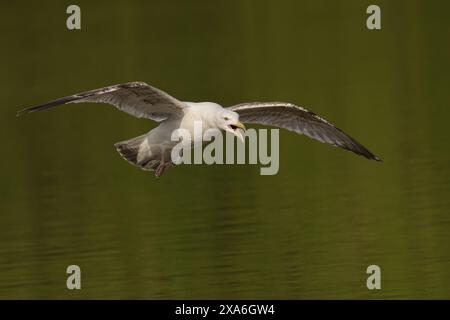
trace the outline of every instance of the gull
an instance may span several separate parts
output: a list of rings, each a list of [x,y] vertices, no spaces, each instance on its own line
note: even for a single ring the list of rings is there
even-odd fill
[[[257,102],[243,103],[225,108],[214,102],[182,102],[163,91],[142,82],[129,82],[92,90],[68,96],[24,109],[18,112],[16,116],[43,110],[70,103],[104,103],[113,105],[120,110],[138,118],[150,119],[159,123],[157,127],[145,134],[128,140],[119,142],[114,145],[117,150],[124,159],[143,170],[154,171],[156,177],[160,177],[173,163],[171,157],[171,151],[177,142],[170,139],[173,131],[179,129],[185,129],[194,137],[194,123],[201,120],[204,130],[217,129],[232,133],[243,141],[242,131],[246,129],[243,123],[257,124],[280,127],[328,144],[347,150],[371,160],[382,161],[354,139],[332,124],[314,113],[294,104],[282,102]]]

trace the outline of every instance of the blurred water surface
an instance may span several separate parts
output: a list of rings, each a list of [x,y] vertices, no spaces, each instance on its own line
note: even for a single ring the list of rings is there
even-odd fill
[[[0,298],[288,298],[450,298],[450,175],[449,120],[450,28],[448,17],[450,3],[442,1],[376,1],[382,9],[382,31],[368,31],[365,26],[367,2],[363,1],[126,1],[81,1],[82,31],[68,31],[65,26],[66,2],[3,2],[0,6],[0,31],[2,38],[0,85],[0,110],[2,145],[0,195]],[[255,100],[280,100],[300,104],[331,120],[385,160],[380,164],[282,130],[280,137],[280,172],[274,176],[259,176],[259,165],[177,166],[159,180],[123,161],[113,148],[113,143],[144,133],[156,125],[149,121],[135,119],[108,106],[87,104],[69,106],[16,119],[15,112],[20,108],[84,90],[134,80],[146,81],[185,101],[214,101],[226,105]],[[373,263],[382,268],[382,291],[372,292],[366,289],[366,268]],[[76,264],[82,268],[82,291],[66,290],[66,266]]]

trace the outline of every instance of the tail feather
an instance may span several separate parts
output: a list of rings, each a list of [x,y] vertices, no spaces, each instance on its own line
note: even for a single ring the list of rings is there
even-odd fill
[[[141,168],[145,170],[153,170],[154,165],[155,159],[150,156],[149,147],[145,144],[146,134],[124,141],[119,142],[114,145],[116,149],[123,158],[132,164]]]
[[[157,170],[162,162],[162,148],[158,145],[150,145],[146,139],[149,135],[145,134],[140,136],[124,141],[119,142],[114,145],[117,150],[122,157],[130,163],[144,170],[153,171]]]
[[[132,163],[133,164],[137,165],[138,161],[138,156],[140,148],[145,139],[146,135],[142,135],[142,136],[137,137],[124,141],[119,142],[115,144],[114,145],[117,150],[124,159]]]

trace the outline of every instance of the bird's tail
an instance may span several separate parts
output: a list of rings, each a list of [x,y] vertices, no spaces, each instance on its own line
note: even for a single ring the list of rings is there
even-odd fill
[[[141,168],[144,170],[155,170],[158,166],[160,162],[159,155],[153,154],[152,156],[151,147],[148,143],[147,139],[148,135],[145,134],[140,136],[124,141],[119,142],[114,145],[117,150],[123,158],[132,164]]]
[[[117,150],[124,159],[131,163],[135,165],[138,165],[138,160],[139,150],[141,149],[141,145],[145,142],[146,135],[142,135],[128,140],[119,142],[115,144],[114,145]]]

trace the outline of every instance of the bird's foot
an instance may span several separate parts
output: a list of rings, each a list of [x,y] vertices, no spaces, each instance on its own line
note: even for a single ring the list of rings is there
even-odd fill
[[[172,162],[168,162],[166,163],[161,163],[157,168],[155,172],[155,177],[159,178],[160,177],[161,177],[166,170],[172,166]]]

